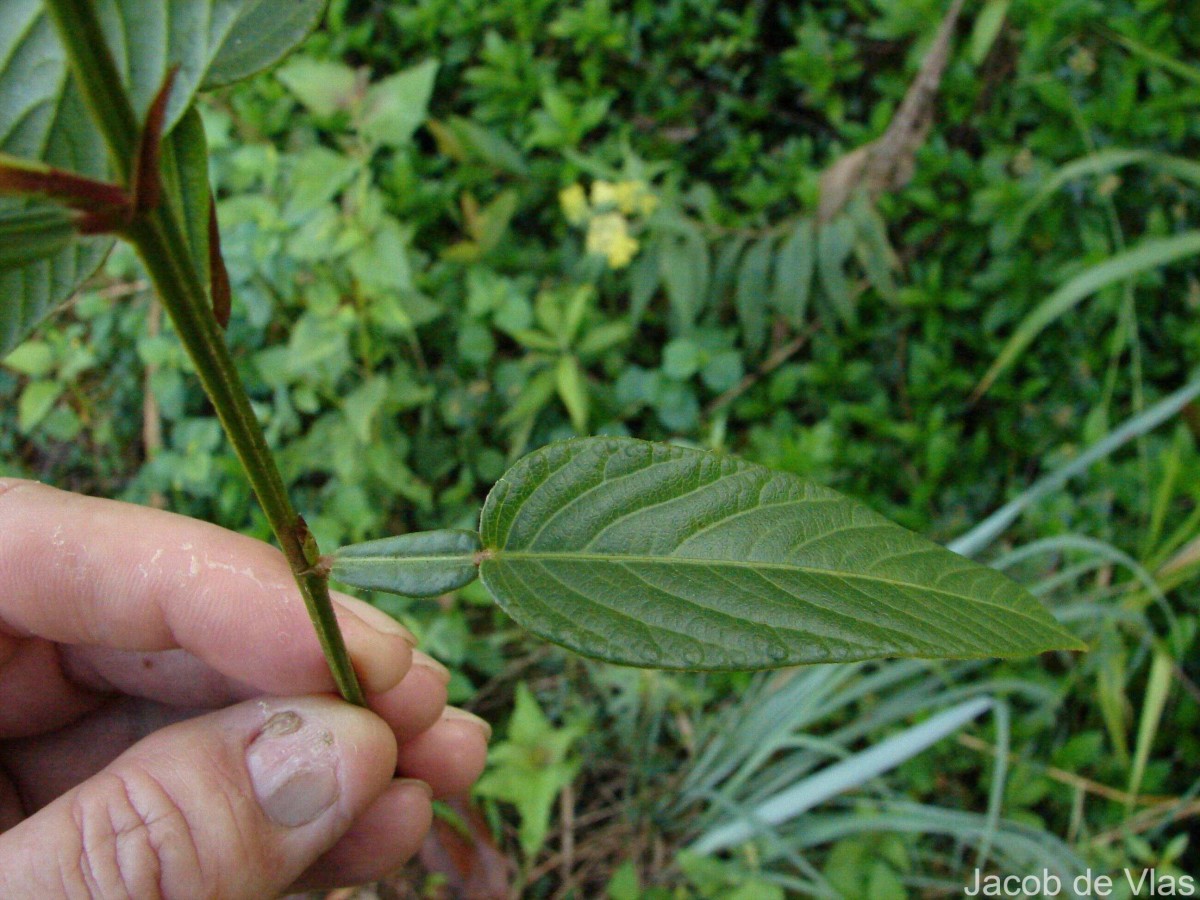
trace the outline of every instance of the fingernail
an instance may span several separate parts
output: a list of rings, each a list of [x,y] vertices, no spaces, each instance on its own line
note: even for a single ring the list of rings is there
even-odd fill
[[[366,602],[355,598],[339,598],[338,603],[373,629],[384,634],[402,637],[411,647],[415,647],[417,642],[415,636],[403,625],[386,613]]]
[[[422,651],[414,649],[412,655],[412,665],[426,669],[434,673],[443,684],[448,684],[450,680],[451,676],[449,669],[439,662]]]
[[[334,735],[317,722],[307,721],[294,711],[284,711],[273,714],[247,749],[246,762],[256,796],[265,814],[279,826],[297,827],[313,821],[334,803],[340,791],[336,772],[338,760]]]
[[[472,713],[455,707],[446,707],[442,714],[442,719],[447,720],[470,722],[480,727],[483,731],[485,740],[490,740],[492,733],[492,727],[487,721]]]
[[[425,782],[417,779],[405,778],[398,778],[393,780],[393,784],[397,787],[406,787],[418,790],[424,794],[428,799],[432,799],[433,795],[432,788]]]

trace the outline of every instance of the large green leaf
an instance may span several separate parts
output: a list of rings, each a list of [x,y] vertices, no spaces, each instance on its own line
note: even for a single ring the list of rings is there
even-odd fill
[[[75,238],[76,232],[72,215],[67,209],[47,204],[36,204],[25,208],[7,207],[0,209],[0,269],[24,266],[53,256],[68,246]]]
[[[87,113],[77,92],[68,86],[64,54],[54,30],[42,12],[41,0],[4,0],[0,10],[0,152],[43,161],[87,175],[107,176],[108,165],[103,144],[92,138]],[[19,259],[0,267],[0,357],[26,338],[32,328],[97,267],[112,243],[107,237],[65,242],[52,253],[31,261]],[[0,197],[0,218],[11,220],[25,209],[45,209],[43,204],[34,205]],[[8,233],[5,242],[23,239]]]
[[[1027,591],[1000,573],[971,562],[894,524],[836,492],[748,463],[712,453],[627,439],[587,439],[553,444],[524,458],[499,481],[487,499],[481,518],[481,578],[492,595],[517,622],[539,635],[584,654],[621,664],[690,669],[754,668],[896,656],[933,657],[1020,656],[1057,648],[1082,648]]]
[[[165,121],[168,129],[183,116],[197,89],[210,75],[219,84],[273,62],[306,33],[297,23],[315,24],[325,0],[290,0],[285,4],[256,0],[96,0],[96,10],[137,114],[144,115],[171,65],[179,66]],[[65,52],[40,0],[3,0],[0,4],[0,152],[41,161],[94,178],[112,178],[106,148],[69,73]],[[113,241],[102,237],[75,241],[36,261],[0,267],[0,357],[17,344],[98,266]],[[0,198],[0,217],[10,217],[25,206],[21,201]],[[263,26],[272,16],[275,24],[292,23],[291,30]]]
[[[233,83],[272,65],[303,40],[316,26],[324,11],[326,0],[288,0],[282,4],[277,0],[243,0],[235,4],[239,11],[210,65],[201,87],[207,89]]]

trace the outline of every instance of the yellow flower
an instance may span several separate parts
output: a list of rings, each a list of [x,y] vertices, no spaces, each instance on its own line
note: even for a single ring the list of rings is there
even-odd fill
[[[593,182],[591,190],[591,202],[593,207],[611,206],[616,205],[618,201],[617,188],[613,183],[603,180],[597,180]]]
[[[560,206],[567,221],[571,224],[577,226],[582,224],[588,218],[588,204],[583,187],[577,182],[560,191],[559,196]]]
[[[589,224],[585,245],[588,253],[606,257],[610,267],[614,269],[623,268],[629,264],[639,248],[638,241],[629,235],[625,218],[620,213],[610,212],[594,216]]]
[[[657,206],[657,198],[649,190],[645,182],[638,180],[620,181],[615,187],[615,196],[618,209],[627,216],[638,214],[645,216],[650,215]]]
[[[638,198],[642,190],[642,185],[637,181],[622,181],[615,185],[614,192],[618,209],[625,215],[631,215],[636,211]]]

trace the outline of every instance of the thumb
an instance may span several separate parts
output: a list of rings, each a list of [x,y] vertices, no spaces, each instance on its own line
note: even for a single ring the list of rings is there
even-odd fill
[[[280,894],[329,848],[390,784],[396,765],[396,743],[391,729],[374,714],[329,697],[263,699],[245,703],[164,728],[140,741],[97,774],[0,836],[0,896],[44,897],[77,896],[154,898],[183,896],[260,897]]]

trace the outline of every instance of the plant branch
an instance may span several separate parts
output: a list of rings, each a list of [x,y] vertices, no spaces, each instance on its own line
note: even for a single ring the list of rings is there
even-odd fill
[[[194,363],[204,389],[248,477],[297,582],[338,690],[350,703],[366,704],[334,614],[327,578],[318,565],[321,555],[305,524],[294,509],[213,314],[197,266],[210,262],[193,260],[182,228],[168,204],[159,203],[148,209],[138,209],[122,234],[135,245],[183,344]],[[123,182],[129,185],[139,171],[152,170],[157,179],[157,165],[138,161],[139,147],[146,146],[135,115],[101,31],[91,0],[45,0],[93,119],[106,141],[114,166]]]
[[[732,403],[760,380],[778,368],[798,352],[819,329],[819,324],[813,323],[789,342],[775,350],[760,366],[756,371],[745,374],[740,381],[713,400],[704,410],[705,416],[712,415]]]

